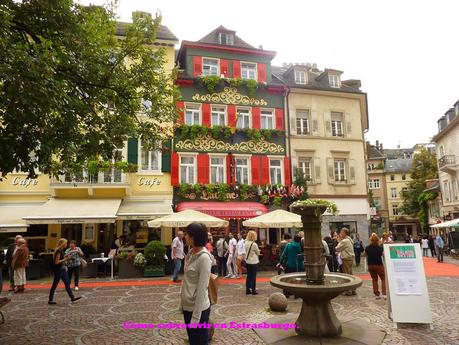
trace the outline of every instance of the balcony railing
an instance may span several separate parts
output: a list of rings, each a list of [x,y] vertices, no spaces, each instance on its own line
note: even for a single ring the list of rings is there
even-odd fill
[[[108,171],[100,172],[94,174],[90,174],[85,169],[80,172],[72,174],[67,174],[59,176],[59,178],[53,178],[51,184],[53,186],[59,186],[72,185],[76,186],[81,185],[86,185],[97,186],[119,184],[124,184],[128,183],[127,178],[127,174],[122,172],[121,170],[115,169],[113,168]]]
[[[442,168],[449,165],[455,165],[456,163],[455,155],[445,155],[439,159],[439,167]]]

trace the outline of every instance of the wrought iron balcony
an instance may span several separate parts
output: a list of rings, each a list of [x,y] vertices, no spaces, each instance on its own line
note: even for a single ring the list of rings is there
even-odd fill
[[[455,173],[456,171],[456,159],[455,155],[445,155],[441,157],[438,162],[440,170],[449,173]]]
[[[89,174],[87,170],[83,170],[80,172],[73,174],[67,174],[59,176],[59,178],[53,178],[51,182],[51,187],[57,188],[61,187],[65,188],[70,186],[77,187],[104,187],[116,185],[129,185],[128,174],[124,173],[117,169],[111,169],[108,171],[100,172],[93,174]]]

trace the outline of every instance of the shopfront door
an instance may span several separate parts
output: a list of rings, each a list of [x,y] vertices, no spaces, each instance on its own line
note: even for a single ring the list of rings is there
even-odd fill
[[[61,237],[67,239],[70,244],[70,241],[75,240],[77,243],[77,245],[81,245],[82,237],[82,224],[62,224],[61,229]]]
[[[110,247],[112,242],[115,240],[116,236],[116,227],[114,223],[104,224],[106,223],[100,223],[102,224],[97,224],[97,232],[98,236],[97,247],[97,252],[100,253],[104,252],[106,255],[110,251]]]

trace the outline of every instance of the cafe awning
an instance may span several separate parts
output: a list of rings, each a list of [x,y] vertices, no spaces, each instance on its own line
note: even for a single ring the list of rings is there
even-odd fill
[[[223,220],[195,210],[188,209],[183,211],[171,214],[148,222],[148,226],[156,228],[161,227],[185,227],[193,223],[201,223],[208,227],[224,227],[228,226],[228,221]]]
[[[433,225],[430,226],[433,228],[445,228],[450,227],[455,228],[459,228],[459,218]]]
[[[161,201],[151,201],[147,202],[133,201],[123,201],[120,206],[117,213],[117,219],[129,220],[133,219],[144,220],[148,219],[149,220],[159,217],[174,213],[173,212],[172,207],[172,199],[169,203],[165,203]]]
[[[278,209],[263,215],[247,220],[242,223],[244,227],[265,228],[290,228],[295,227],[300,228],[303,226],[300,215],[289,212],[284,210]]]
[[[30,203],[28,204],[22,204],[14,205],[10,204],[6,205],[0,205],[0,233],[26,232],[28,226],[23,218],[27,216],[32,212],[38,207],[42,204]]]
[[[259,216],[268,212],[268,208],[263,204],[255,202],[182,202],[177,205],[177,212],[189,209],[195,210],[212,216],[224,219],[247,219]]]
[[[71,224],[94,223],[114,223],[116,219],[116,215],[122,199],[69,199],[53,198],[41,206],[35,209],[31,215],[23,216],[27,224],[59,224],[66,223]]]

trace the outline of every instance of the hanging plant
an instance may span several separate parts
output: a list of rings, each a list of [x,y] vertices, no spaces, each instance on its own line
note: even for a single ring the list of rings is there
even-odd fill
[[[129,172],[129,163],[127,162],[122,161],[118,161],[114,163],[116,169],[125,173],[128,172]]]
[[[188,184],[184,183],[181,183],[179,189],[180,187],[180,191],[179,192],[181,196],[184,196],[188,194],[190,189],[190,186]]]
[[[212,138],[216,139],[216,140],[220,139],[220,138],[222,131],[222,126],[212,126],[211,130]]]
[[[98,174],[99,170],[99,166],[97,161],[93,160],[92,161],[88,161],[87,166],[87,170],[89,175],[94,175]]]
[[[196,195],[197,196],[199,197],[202,193],[202,185],[198,184],[194,184],[192,187]]]
[[[225,127],[224,132],[224,137],[227,139],[231,138],[232,134],[233,134],[231,128],[229,127]]]
[[[248,97],[253,98],[256,96],[256,91],[258,87],[258,82],[254,80],[249,79],[244,81],[247,88],[247,93]]]
[[[265,139],[269,140],[273,137],[274,131],[270,129],[264,129],[266,130],[262,130],[262,134]]]
[[[215,89],[215,87],[219,84],[222,79],[218,76],[201,76],[200,79],[202,83],[206,88],[209,93],[213,93]]]
[[[213,184],[209,184],[206,186],[207,192],[211,194],[215,192],[216,186]]]
[[[227,184],[219,184],[218,186],[217,193],[219,202],[220,201],[225,201],[227,200],[228,186]]]
[[[233,87],[239,88],[239,87],[243,86],[244,82],[241,78],[229,78],[228,81],[230,86]]]

